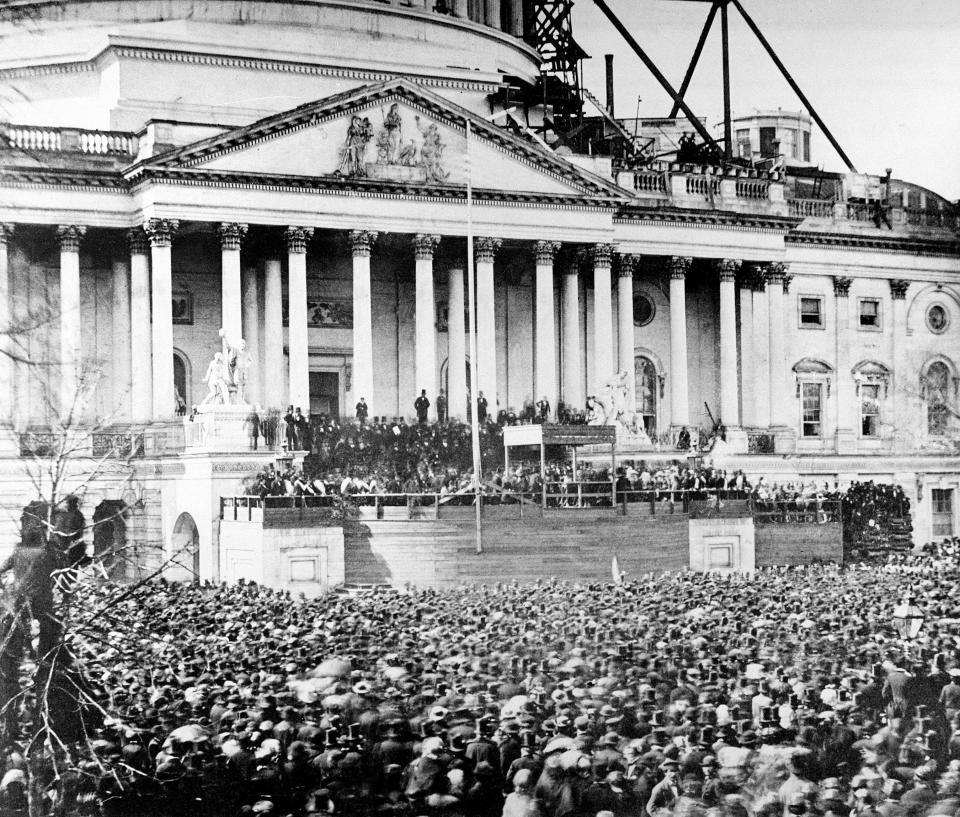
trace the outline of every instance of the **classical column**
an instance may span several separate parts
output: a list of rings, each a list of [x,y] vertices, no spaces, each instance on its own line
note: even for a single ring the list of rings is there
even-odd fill
[[[554,289],[554,260],[561,243],[550,241],[538,241],[534,243],[536,284],[535,317],[535,358],[536,362],[534,398],[535,402],[545,398],[549,403],[552,411],[556,412],[558,397],[557,380],[555,302]]]
[[[129,340],[131,356],[130,390],[131,404],[131,420],[136,423],[148,423],[153,414],[152,371],[153,367],[152,356],[151,300],[150,271],[148,253],[148,238],[143,228],[133,228],[127,232],[130,254],[130,331]]]
[[[740,408],[742,425],[749,428],[755,426],[755,404],[753,398],[755,387],[754,341],[753,336],[753,289],[749,274],[745,268],[739,281],[740,323],[740,357],[741,395]]]
[[[685,278],[692,264],[692,257],[673,256],[669,259],[668,266],[670,274],[670,333],[671,341],[670,350],[671,370],[670,374],[671,390],[671,425],[675,427],[688,426],[690,422],[688,400],[688,367],[685,292]]]
[[[309,345],[307,315],[306,259],[307,245],[313,234],[313,228],[292,226],[285,231],[285,238],[288,254],[288,336],[289,358],[289,405],[300,408],[305,415],[309,415]]]
[[[242,336],[241,277],[240,255],[241,243],[248,230],[247,224],[230,223],[224,222],[219,225],[217,230],[220,238],[222,265],[221,274],[222,296],[221,304],[222,308],[221,326],[226,331],[226,337],[231,344],[236,344]]]
[[[266,407],[277,409],[283,408],[286,403],[284,396],[283,357],[282,294],[282,270],[280,258],[267,258],[264,265],[264,403]]]
[[[8,244],[14,228],[11,224],[0,223],[0,327],[4,327],[0,333],[0,426],[9,426],[13,418],[14,404],[14,389],[15,383],[13,362],[9,356],[11,349],[9,331],[12,320],[11,290],[9,277]]]
[[[850,332],[850,310],[849,291],[852,282],[851,278],[834,276],[833,280],[836,314],[835,347],[835,382],[834,386],[835,428],[836,454],[854,453],[856,446],[855,420],[853,416],[857,413],[849,350],[851,341]]]
[[[500,5],[499,0],[480,0],[484,7],[484,21],[487,26],[500,29]]]
[[[629,255],[620,255],[618,267],[618,334],[619,344],[618,369],[626,373],[628,390],[626,401],[627,410],[635,410],[635,346],[633,296],[633,277],[635,258]]]
[[[86,227],[69,225],[57,227],[57,236],[60,246],[60,410],[64,418],[71,417],[77,418],[82,411],[81,389],[86,385],[80,382],[81,354],[80,266],[79,251],[81,241],[86,232]]]
[[[174,392],[172,311],[172,275],[171,248],[173,237],[179,228],[179,220],[152,218],[143,226],[151,242],[151,261],[152,283],[151,291],[152,313],[152,351],[153,419],[165,419],[174,415],[176,407]]]
[[[769,342],[770,334],[770,313],[766,290],[766,266],[754,264],[750,266],[753,288],[753,350],[752,354],[754,379],[754,425],[760,428],[768,428],[771,424],[770,391],[764,384],[764,379],[769,368],[770,354]]]
[[[370,415],[376,416],[379,412],[380,406],[376,398],[373,371],[372,297],[370,267],[370,259],[372,247],[378,236],[376,232],[356,230],[349,233],[353,259],[353,373],[352,378],[353,390],[352,399],[355,404],[361,397],[365,399]]]
[[[613,332],[611,269],[614,244],[596,244],[593,249],[594,303],[594,366],[592,386],[595,392],[615,375]]]
[[[242,336],[253,359],[253,363],[249,369],[247,378],[246,403],[261,405],[264,401],[261,385],[262,381],[263,351],[261,347],[259,317],[259,289],[257,268],[251,266],[242,272]]]
[[[769,354],[768,369],[770,404],[770,422],[772,427],[785,428],[791,426],[791,407],[795,404],[788,398],[787,387],[787,373],[788,367],[785,351],[784,327],[783,286],[786,265],[781,263],[772,263],[766,269],[766,286],[769,315]]]
[[[585,403],[581,335],[579,289],[579,259],[573,259],[563,275],[562,305],[562,360],[563,368],[562,387],[563,401],[565,405],[575,410],[583,409]]]
[[[413,240],[415,255],[415,386],[418,396],[422,388],[426,390],[430,403],[430,419],[436,419],[437,372],[436,353],[436,316],[433,271],[434,252],[440,240],[440,235],[416,234]]]
[[[450,418],[466,419],[467,405],[466,352],[466,332],[464,318],[465,311],[464,288],[464,271],[462,265],[455,265],[448,271],[448,303],[447,332],[448,336],[447,385],[448,414]]]
[[[494,257],[503,242],[499,238],[479,237],[474,240],[476,275],[476,290],[477,340],[478,358],[477,363],[478,377],[477,392],[482,391],[488,403],[488,413],[495,418],[498,410],[497,393],[497,367],[494,280]],[[479,393],[474,393],[475,400]]]
[[[111,306],[112,328],[111,359],[112,403],[107,408],[108,416],[125,421],[131,419],[131,386],[132,368],[131,327],[130,256],[125,252],[125,257],[114,260],[112,266],[112,302]]]
[[[907,447],[908,442],[900,426],[902,420],[909,416],[905,409],[906,402],[904,398],[907,383],[909,383],[904,352],[906,345],[906,299],[910,281],[903,279],[894,279],[889,281],[892,301],[890,334],[891,338],[891,354],[892,372],[889,404],[891,408],[891,415],[888,419],[882,418],[885,424],[889,423],[894,430],[893,440],[895,451],[899,453]]]
[[[739,407],[739,391],[737,361],[736,301],[735,284],[740,262],[732,259],[722,259],[715,264],[719,274],[720,304],[720,416],[727,429],[740,426]]]

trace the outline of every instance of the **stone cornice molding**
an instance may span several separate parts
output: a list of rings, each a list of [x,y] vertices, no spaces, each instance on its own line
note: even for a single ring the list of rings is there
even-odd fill
[[[373,231],[359,230],[352,230],[348,236],[351,247],[353,258],[370,257],[373,245],[376,241],[378,237],[378,233]]]
[[[412,240],[416,260],[433,260],[435,252],[441,240],[440,235],[432,234],[419,233],[414,236]]]
[[[833,276],[832,280],[833,284],[833,289],[835,297],[841,297],[845,298],[849,296],[849,292],[852,282],[852,278],[840,276]]]
[[[60,248],[61,252],[70,252],[74,253],[79,252],[80,245],[87,230],[86,226],[70,225],[62,225],[57,227],[56,231],[56,235]]]
[[[900,279],[890,279],[889,283],[891,294],[893,300],[906,300],[907,292],[910,284],[910,280]]]
[[[692,265],[693,258],[689,256],[672,256],[668,258],[667,266],[671,280],[684,280]]]
[[[151,218],[142,226],[148,236],[152,247],[156,248],[161,247],[170,247],[174,236],[178,230],[180,225],[179,220],[158,218]]]
[[[718,274],[720,282],[726,282],[728,283],[735,282],[738,272],[742,264],[741,260],[733,259],[718,259],[714,261],[714,267]]]
[[[149,247],[148,237],[143,227],[138,227],[127,230],[127,238],[131,255],[147,255]]]
[[[635,208],[622,208],[614,215],[614,223],[648,222],[657,225],[682,225],[707,229],[730,229],[742,232],[775,232],[787,234],[802,222],[797,218],[783,216],[747,214],[728,211],[709,211],[663,207]]]
[[[223,222],[217,226],[217,232],[219,236],[222,250],[240,251],[242,242],[248,231],[248,225],[246,224],[231,222]]]
[[[616,251],[618,245],[611,243],[599,243],[592,246],[592,261],[594,269],[601,268],[609,269],[612,267],[613,257]]]
[[[533,249],[535,257],[535,262],[537,266],[552,266],[554,262],[556,255],[561,246],[561,242],[540,240],[533,243]]]
[[[288,254],[305,254],[307,251],[307,246],[314,233],[314,229],[310,227],[298,226],[291,226],[286,228],[284,235],[284,240]]]
[[[491,237],[477,237],[474,241],[474,247],[475,263],[493,263],[495,255],[502,245],[502,239]]]
[[[914,237],[879,237],[832,233],[793,231],[785,237],[785,243],[826,248],[839,248],[864,251],[878,251],[933,256],[960,256],[960,241],[941,239],[926,239]]]

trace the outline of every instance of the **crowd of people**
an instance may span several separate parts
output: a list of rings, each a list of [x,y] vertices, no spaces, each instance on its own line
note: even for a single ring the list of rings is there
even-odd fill
[[[92,583],[79,587],[79,608],[103,612],[73,631],[69,644],[106,719],[85,745],[69,746],[73,769],[45,782],[61,791],[57,814],[112,815],[487,815],[494,817],[803,817],[926,817],[956,815],[960,804],[960,610],[957,540],[915,555],[895,555],[886,562],[763,569],[752,575],[677,573],[627,578],[625,584],[585,586],[546,580],[533,585],[466,586],[447,590],[372,591],[306,600],[251,584],[221,585],[175,584],[154,580],[132,589]],[[7,745],[0,789],[0,814],[26,814],[24,744]],[[913,642],[901,639],[891,610],[907,594],[923,612],[924,624]]]

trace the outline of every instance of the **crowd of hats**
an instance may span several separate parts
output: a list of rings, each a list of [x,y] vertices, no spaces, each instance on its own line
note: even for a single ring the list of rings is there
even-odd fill
[[[884,563],[764,569],[752,575],[677,573],[628,578],[624,585],[578,585],[547,580],[533,585],[467,586],[449,590],[376,591],[306,600],[250,584],[207,586],[152,581],[133,590],[84,584],[78,591],[81,608],[97,612],[69,643],[108,719],[86,747],[70,747],[78,762],[60,806],[109,814],[357,814],[595,815],[737,814],[881,815],[956,814],[960,757],[958,647],[960,561],[956,541]],[[6,752],[0,807],[16,807],[23,792],[23,746]],[[894,606],[908,593],[924,613],[923,629],[912,643],[901,642],[892,615]]]

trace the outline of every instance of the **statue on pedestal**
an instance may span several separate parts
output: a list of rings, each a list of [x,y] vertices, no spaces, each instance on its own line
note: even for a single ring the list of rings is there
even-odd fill
[[[244,339],[239,338],[236,346],[231,345],[224,329],[220,329],[219,334],[222,340],[222,355],[227,364],[229,375],[229,382],[233,386],[234,398],[232,402],[241,405],[246,404],[245,394],[249,373],[253,360]]]
[[[217,405],[225,405],[229,403],[229,373],[222,352],[217,352],[212,359],[202,381],[209,387],[209,392],[199,405],[201,406],[210,404]]]

